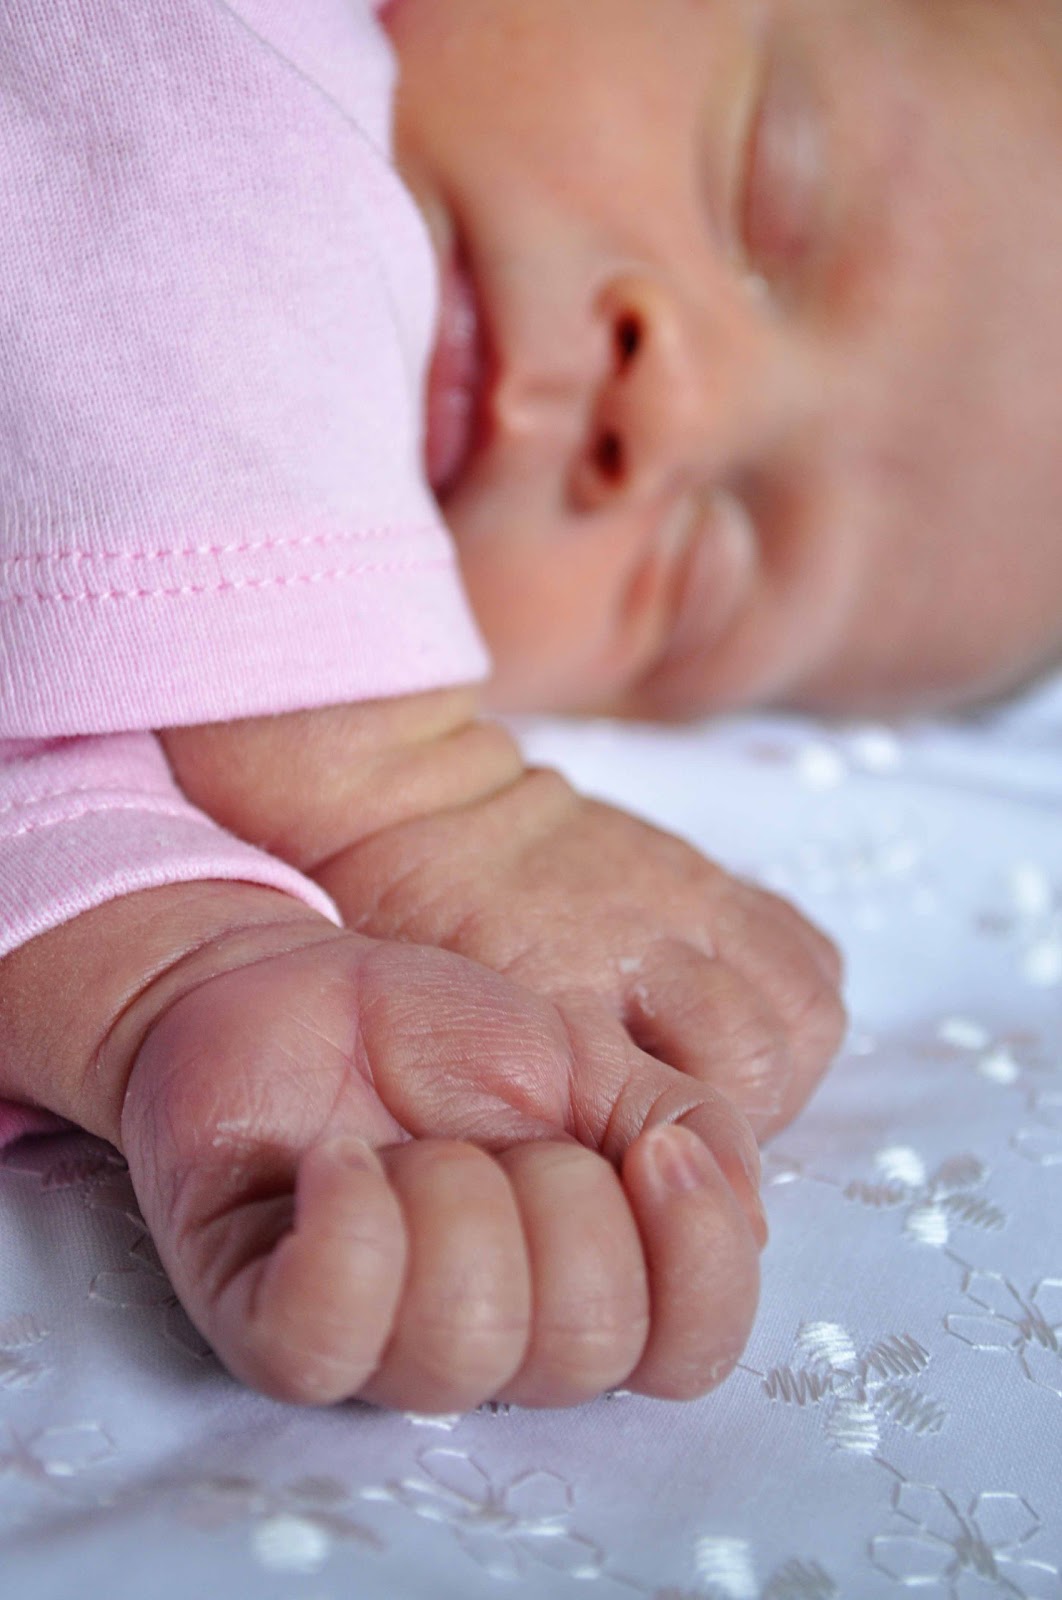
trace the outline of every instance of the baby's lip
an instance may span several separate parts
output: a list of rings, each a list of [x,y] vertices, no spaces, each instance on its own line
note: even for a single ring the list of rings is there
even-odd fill
[[[429,369],[427,388],[426,469],[430,485],[437,498],[442,502],[455,490],[484,434],[484,398],[487,385],[488,355],[482,312],[472,272],[460,246],[455,243],[441,263],[440,307],[435,349]]]

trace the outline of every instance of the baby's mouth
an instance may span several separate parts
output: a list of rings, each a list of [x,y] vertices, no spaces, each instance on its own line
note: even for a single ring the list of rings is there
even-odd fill
[[[483,397],[486,385],[487,359],[483,326],[472,276],[459,249],[454,248],[442,265],[439,326],[427,383],[426,469],[431,488],[441,503],[454,491],[476,449],[482,434]]]

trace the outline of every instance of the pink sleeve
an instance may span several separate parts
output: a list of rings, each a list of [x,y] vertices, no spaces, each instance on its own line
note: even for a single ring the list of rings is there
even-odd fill
[[[388,161],[391,52],[366,0],[4,0],[0,23],[0,738],[102,733],[218,719],[410,692],[481,677],[486,661],[457,576],[453,551],[421,472],[422,391],[435,314],[434,268],[423,224]]]
[[[297,897],[337,924],[340,919],[330,899],[315,885],[278,860],[232,837],[191,805],[176,788],[157,740],[148,733],[68,740],[0,742],[0,957],[41,933],[109,899],[143,889],[190,880],[237,880],[273,888]],[[50,1119],[0,1103],[0,1144]]]

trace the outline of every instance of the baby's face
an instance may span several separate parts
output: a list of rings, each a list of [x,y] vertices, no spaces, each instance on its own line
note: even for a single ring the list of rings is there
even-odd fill
[[[395,0],[387,19],[400,53],[399,160],[428,220],[444,269],[444,319],[429,391],[428,470],[458,542],[468,586],[498,663],[498,704],[683,715],[764,698],[881,709],[1000,691],[1062,653],[1062,6],[1043,0]]]

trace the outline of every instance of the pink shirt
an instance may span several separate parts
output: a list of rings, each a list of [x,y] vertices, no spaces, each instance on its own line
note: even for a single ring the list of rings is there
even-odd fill
[[[235,840],[184,802],[149,729],[405,693],[481,677],[487,663],[456,572],[452,547],[421,473],[422,392],[436,309],[432,254],[420,219],[388,160],[392,54],[365,0],[5,0],[0,19],[0,954],[91,906],[139,888],[197,878],[241,879],[285,889],[334,917],[326,896],[281,863]]]

